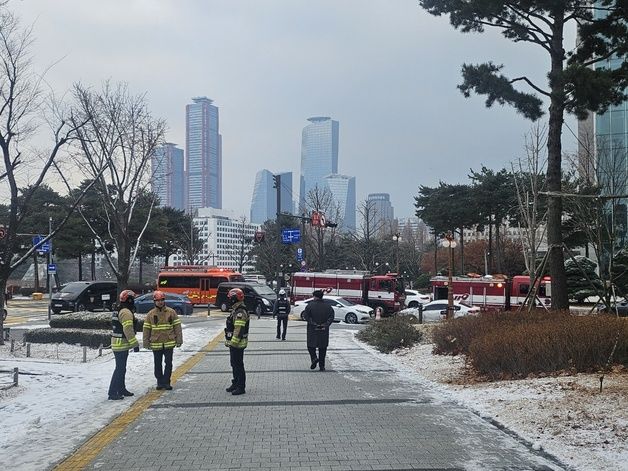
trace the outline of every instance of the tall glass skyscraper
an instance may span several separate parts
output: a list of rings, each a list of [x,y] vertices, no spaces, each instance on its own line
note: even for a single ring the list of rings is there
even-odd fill
[[[325,176],[338,173],[339,122],[327,117],[312,117],[307,120],[312,124],[307,125],[302,132],[301,169],[300,182],[299,211],[304,208],[308,192],[317,186],[323,188]]]
[[[269,170],[263,169],[257,173],[254,186],[251,204],[250,217],[250,223],[261,224],[268,220],[274,220],[276,217],[277,209],[276,190],[273,186],[274,182],[273,175]],[[281,181],[280,203],[282,212],[292,213],[293,209],[292,204],[292,172],[284,172],[279,173]]]
[[[370,214],[369,214],[371,226],[377,236],[383,237],[392,232],[394,217],[394,209],[390,201],[390,195],[387,193],[375,193],[367,195],[367,202]]]
[[[329,221],[339,223],[339,228],[344,232],[355,232],[356,226],[356,192],[355,177],[336,174],[330,174],[324,178],[325,184],[330,191],[334,201],[339,206],[339,221]],[[334,216],[327,214],[328,218]]]
[[[151,159],[152,171],[151,185],[152,191],[159,196],[161,206],[167,206],[179,209],[185,209],[184,203],[185,197],[184,170],[184,151],[172,143],[166,143],[162,146],[157,148]]]
[[[217,107],[212,104],[212,100],[206,97],[192,98],[193,103],[186,106],[186,166],[187,186],[186,209],[190,210],[201,207],[222,208],[222,153],[221,136],[219,132],[219,112]]]

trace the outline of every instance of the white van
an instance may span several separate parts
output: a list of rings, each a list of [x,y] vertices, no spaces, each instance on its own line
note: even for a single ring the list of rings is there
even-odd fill
[[[262,284],[266,284],[267,281],[264,275],[256,274],[244,274],[244,280],[247,282],[252,282]]]

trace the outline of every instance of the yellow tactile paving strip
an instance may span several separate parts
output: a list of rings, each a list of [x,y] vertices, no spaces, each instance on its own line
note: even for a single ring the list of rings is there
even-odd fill
[[[163,391],[153,390],[134,402],[131,407],[94,435],[70,456],[54,468],[55,471],[80,471],[85,469],[101,451],[125,431],[128,426],[132,423],[157,399],[162,395]],[[200,351],[181,364],[173,373],[171,378],[173,384],[199,362],[206,352],[212,351],[224,338],[224,333],[220,333],[215,337]]]

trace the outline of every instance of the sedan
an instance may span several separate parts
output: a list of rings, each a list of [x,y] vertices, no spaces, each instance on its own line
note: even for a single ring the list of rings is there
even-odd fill
[[[437,322],[445,319],[448,305],[448,301],[446,300],[438,300],[428,303],[423,306],[423,322]],[[480,308],[463,303],[454,301],[453,305],[454,309],[454,318],[470,315],[476,315],[480,313]],[[412,317],[418,320],[419,318],[419,308],[408,308],[398,312],[398,315],[400,315]]]
[[[406,298],[405,301],[405,305],[410,308],[414,308],[421,304],[425,305],[431,301],[431,296],[428,294],[424,294],[417,292],[419,291],[409,289],[405,289],[405,294]]]
[[[374,313],[371,307],[354,303],[344,298],[337,296],[325,296],[322,301],[330,305],[334,311],[334,322],[338,322],[343,321],[350,324],[366,322],[370,320]],[[300,316],[304,321],[303,313],[306,306],[315,298],[310,298],[305,300],[297,301],[292,308],[291,313]]]
[[[622,300],[618,300],[614,303],[611,303],[611,308],[610,313],[605,304],[599,303],[595,306],[597,313],[609,313],[613,315],[617,315],[620,317],[628,317],[628,302],[627,298]]]
[[[165,304],[176,311],[177,315],[191,315],[193,312],[193,305],[188,296],[171,293],[165,293],[166,299]],[[135,299],[135,307],[137,313],[146,313],[155,307],[153,299],[153,293],[148,293]]]

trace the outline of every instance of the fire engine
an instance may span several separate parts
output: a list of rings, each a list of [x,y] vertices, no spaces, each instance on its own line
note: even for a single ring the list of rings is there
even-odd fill
[[[401,309],[405,300],[403,280],[395,273],[389,273],[385,275],[374,275],[366,271],[344,270],[327,270],[323,272],[298,272],[293,274],[291,299],[293,303],[299,300],[310,298],[314,290],[322,290],[327,294],[339,296],[356,303],[370,306],[374,308],[381,307],[385,314],[393,313]]]
[[[491,309],[504,309],[509,310],[514,307],[521,305],[530,291],[530,280],[529,276],[518,275],[511,278],[486,276],[482,277],[458,276],[452,277],[453,296],[455,301],[465,301],[486,310]],[[537,282],[536,299],[535,304],[539,306],[543,305],[547,306],[551,304],[551,286],[550,277],[546,276]],[[448,299],[448,276],[438,276],[431,279],[433,295],[433,299]]]

